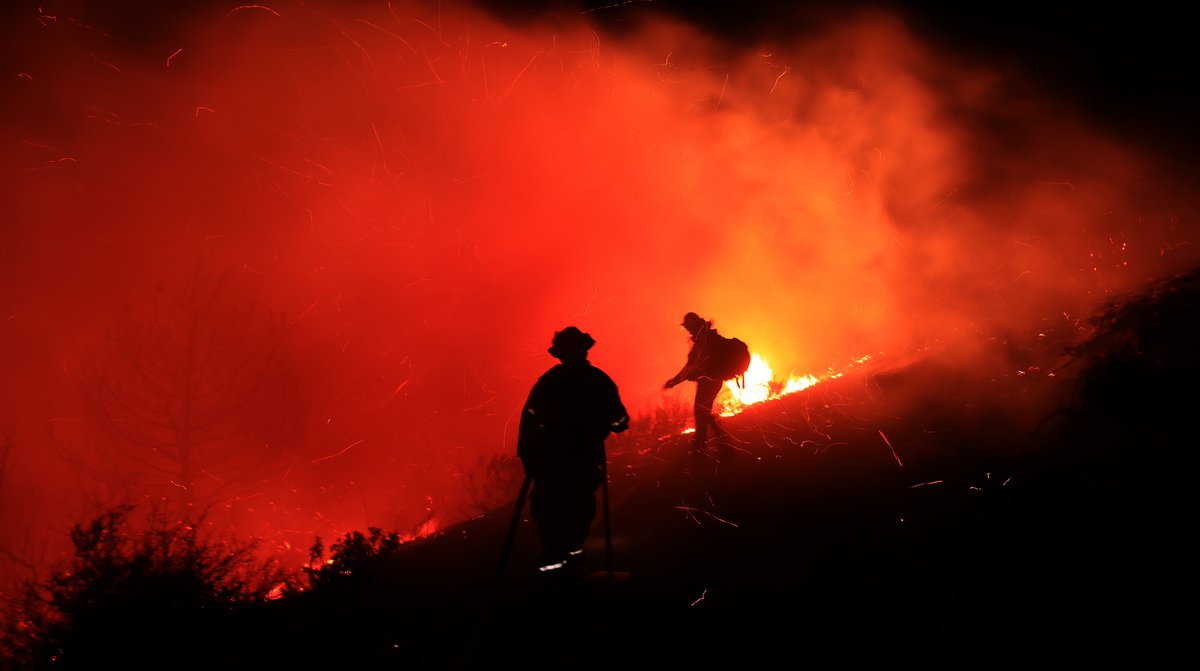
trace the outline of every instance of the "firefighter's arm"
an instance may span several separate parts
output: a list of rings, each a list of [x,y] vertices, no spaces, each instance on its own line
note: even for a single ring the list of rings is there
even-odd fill
[[[698,366],[690,354],[689,359],[676,375],[669,379],[664,384],[664,388],[669,389],[687,380],[694,379],[693,373],[698,371]]]
[[[533,392],[523,409],[519,423],[517,447],[517,454],[527,474],[532,475],[539,468],[543,450],[543,431],[542,418],[538,416]]]

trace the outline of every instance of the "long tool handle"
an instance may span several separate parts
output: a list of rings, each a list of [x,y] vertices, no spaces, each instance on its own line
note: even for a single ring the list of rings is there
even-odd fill
[[[495,585],[497,590],[503,578],[514,544],[525,503],[532,481],[532,476],[527,474],[521,487],[513,513],[500,563],[498,568]]]
[[[613,579],[612,547],[611,528],[611,520],[609,500],[609,493],[607,471],[607,458],[605,458],[602,468],[602,486],[604,513],[605,548],[606,552],[606,566],[609,580]]]

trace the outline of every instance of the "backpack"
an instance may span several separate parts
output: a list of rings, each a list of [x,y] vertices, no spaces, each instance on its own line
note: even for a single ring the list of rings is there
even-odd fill
[[[708,363],[708,374],[712,377],[723,381],[738,378],[746,372],[750,363],[751,357],[747,344],[735,337],[718,336]]]

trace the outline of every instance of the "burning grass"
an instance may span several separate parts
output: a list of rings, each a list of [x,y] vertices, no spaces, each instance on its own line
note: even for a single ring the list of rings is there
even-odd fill
[[[749,368],[741,378],[725,382],[724,392],[728,392],[718,399],[719,408],[718,414],[723,417],[730,417],[743,411],[749,406],[766,401],[773,400],[807,389],[821,382],[837,379],[877,357],[867,355],[854,360],[850,365],[836,370],[832,367],[819,376],[811,373],[802,375],[789,375],[786,379],[776,375],[767,362],[757,353],[752,353]]]

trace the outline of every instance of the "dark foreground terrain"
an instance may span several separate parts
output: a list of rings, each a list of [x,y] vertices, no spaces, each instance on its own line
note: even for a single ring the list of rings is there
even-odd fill
[[[1187,650],[1186,614],[1191,602],[1191,441],[1198,285],[1193,273],[1101,316],[1094,338],[1071,350],[1048,346],[1014,356],[997,340],[989,364],[968,367],[934,350],[907,361],[888,361],[750,410],[727,421],[740,444],[693,457],[684,452],[685,437],[640,443],[614,440],[610,452],[611,565],[607,560],[603,518],[599,518],[578,580],[548,581],[534,569],[537,545],[532,524],[523,516],[502,581],[496,579],[513,507],[501,509],[410,548],[380,576],[331,600],[289,604],[280,618],[249,634],[257,650],[252,665],[400,668],[535,666],[565,668],[661,665],[669,668],[826,667],[872,663],[948,666],[1132,663],[1155,666]]]
[[[575,578],[550,580],[536,570],[535,528],[523,514],[503,574],[498,574],[515,503],[419,542],[339,580],[336,587],[291,595],[249,612],[217,631],[195,631],[194,646],[138,657],[153,646],[126,642],[112,654],[116,668],[612,668],[824,668],[874,665],[935,667],[1121,664],[1157,669],[1190,649],[1192,497],[1192,446],[1199,282],[1195,273],[1170,281],[1099,316],[1089,339],[1031,345],[986,337],[969,365],[953,353],[931,349],[903,360],[882,357],[846,376],[750,409],[726,421],[738,442],[697,456],[685,453],[686,436],[623,435],[610,440],[609,547],[601,513]]]

